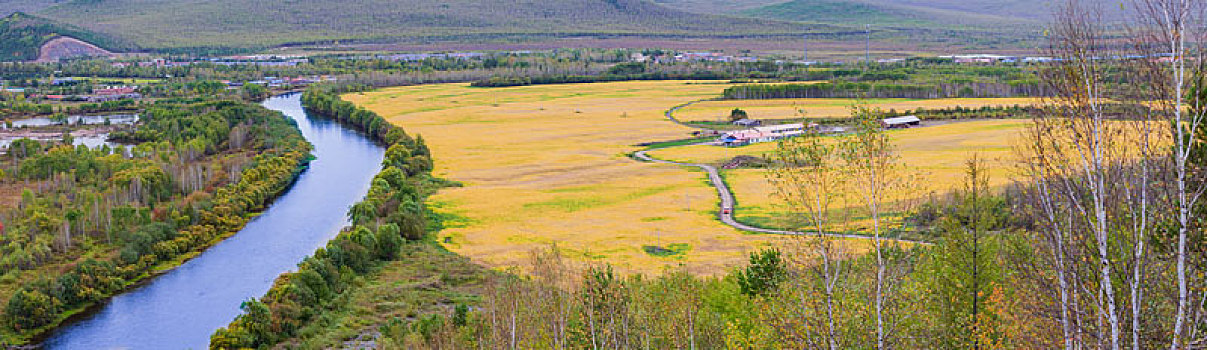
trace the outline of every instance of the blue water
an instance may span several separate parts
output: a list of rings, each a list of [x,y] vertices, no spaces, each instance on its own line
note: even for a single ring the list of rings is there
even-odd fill
[[[265,107],[279,111],[296,120],[305,138],[314,145],[317,158],[291,189],[237,234],[219,243],[192,260],[142,286],[115,297],[97,311],[61,328],[42,345],[49,349],[202,349],[207,347],[210,334],[226,325],[240,313],[240,302],[263,295],[278,275],[296,268],[296,264],[336,235],[339,229],[347,224],[346,213],[349,207],[364,196],[374,175],[379,171],[384,150],[367,138],[332,121],[310,117],[301,109],[300,96],[296,94],[269,99],[263,103]]]

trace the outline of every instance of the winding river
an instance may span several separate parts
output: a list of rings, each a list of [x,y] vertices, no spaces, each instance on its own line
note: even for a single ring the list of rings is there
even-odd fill
[[[210,333],[228,323],[239,314],[241,301],[263,295],[280,273],[294,269],[296,264],[330,239],[348,222],[345,215],[348,208],[366,193],[371,179],[379,170],[384,150],[369,139],[332,121],[307,115],[301,108],[300,95],[294,94],[269,99],[263,103],[264,107],[282,112],[296,121],[304,137],[314,145],[315,160],[288,192],[279,198],[262,214],[248,223],[241,231],[173,270],[114,298],[91,313],[63,326],[42,345],[49,349],[201,349],[207,347]]]

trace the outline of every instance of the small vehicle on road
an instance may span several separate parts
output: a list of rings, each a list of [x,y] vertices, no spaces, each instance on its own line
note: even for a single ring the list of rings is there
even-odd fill
[[[722,207],[722,214],[727,215],[731,214],[732,213],[732,209],[728,207],[724,207],[723,209]]]

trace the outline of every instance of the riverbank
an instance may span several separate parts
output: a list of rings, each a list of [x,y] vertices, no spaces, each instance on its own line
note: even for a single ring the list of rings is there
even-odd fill
[[[101,250],[108,254],[83,255],[72,261],[65,261],[60,265],[47,265],[37,269],[10,272],[33,277],[13,279],[8,288],[24,296],[20,301],[7,298],[5,330],[1,342],[9,344],[25,344],[50,338],[65,327],[91,317],[109,304],[112,296],[119,296],[141,288],[176,267],[187,263],[204,251],[228,238],[254,218],[261,209],[276,200],[297,178],[309,160],[310,147],[297,128],[287,123],[284,117],[277,114],[278,122],[265,121],[275,117],[269,111],[243,113],[242,118],[265,118],[255,123],[266,130],[262,134],[279,136],[277,147],[264,148],[261,155],[247,149],[198,159],[199,164],[227,164],[233,159],[258,158],[257,164],[245,168],[239,180],[215,189],[208,197],[218,212],[208,209],[194,210],[195,224],[182,226],[166,237],[160,239],[134,262],[127,256],[129,232],[108,233],[110,237],[117,236],[118,241],[96,241],[87,235],[77,238],[80,242],[78,249]],[[52,280],[55,285],[62,285],[64,279],[84,278],[78,288],[88,288],[88,297],[57,302],[51,305],[60,305],[52,319],[24,319],[13,312],[24,312],[31,306],[29,297],[42,295],[52,298],[70,298],[54,289],[48,290],[40,287],[39,280]],[[250,108],[235,102],[214,102],[210,108],[220,111],[230,108]],[[175,208],[186,201],[182,198],[172,198],[157,206],[166,209]],[[139,163],[139,159],[123,159],[114,161]],[[101,286],[95,286],[98,280],[107,281]],[[148,190],[154,189],[154,183],[147,183]],[[21,226],[14,225],[8,229],[20,230]],[[45,191],[55,191],[55,186]]]

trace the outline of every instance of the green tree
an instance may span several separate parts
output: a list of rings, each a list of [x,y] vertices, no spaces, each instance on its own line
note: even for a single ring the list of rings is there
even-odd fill
[[[776,290],[778,286],[787,276],[786,266],[780,252],[774,249],[766,249],[750,255],[750,265],[736,273],[736,278],[742,294],[753,296],[763,296]]]
[[[731,111],[731,112],[729,116],[730,121],[736,121],[745,119],[749,118],[747,112],[741,109],[737,108],[736,108]]]
[[[991,195],[988,183],[988,174],[981,160],[974,156],[966,162],[965,185],[954,193],[955,204],[941,220],[940,227],[943,236],[922,268],[926,273],[925,282],[928,286],[929,310],[943,335],[932,338],[936,347],[979,349],[986,345],[980,343],[981,339],[994,339],[997,334],[997,330],[984,328],[991,323],[986,321],[993,316],[986,313],[986,302],[999,286],[1003,273],[997,258],[999,250],[998,240],[989,232],[1000,223],[995,212],[1006,210],[1000,200]]]
[[[269,93],[268,89],[266,87],[256,84],[244,84],[241,91],[243,98],[252,101],[260,100],[268,97]]]
[[[55,317],[57,313],[55,300],[49,296],[38,290],[26,288],[16,293],[9,301],[4,314],[11,316],[11,326],[17,330],[25,330],[37,328],[50,323]]]

